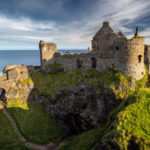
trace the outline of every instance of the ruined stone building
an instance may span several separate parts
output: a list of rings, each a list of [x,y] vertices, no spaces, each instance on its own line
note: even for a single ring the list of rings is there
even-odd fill
[[[92,50],[87,53],[81,54],[63,54],[58,52],[55,44],[53,43],[44,43],[44,41],[40,41],[41,63],[42,68],[48,64],[60,64],[64,67],[64,71],[72,72],[73,71],[78,68],[95,68],[100,71],[104,70],[113,66],[115,66],[115,69],[121,71],[124,75],[128,77],[132,77],[136,80],[140,80],[145,74],[145,69],[144,65],[145,63],[149,69],[150,47],[149,45],[145,45],[145,38],[139,35],[139,29],[137,26],[136,32],[133,38],[129,40],[121,31],[117,34],[115,34],[113,30],[110,26],[109,22],[104,22],[103,25],[93,38],[92,41]]]
[[[147,66],[150,72],[150,45],[145,45],[145,38],[139,35],[139,29],[137,26],[136,32],[133,38],[129,40],[121,31],[117,34],[114,33],[108,22],[104,22],[103,25],[93,38],[92,41],[92,50],[88,49],[88,53],[78,54],[73,54],[67,53],[63,55],[62,53],[58,52],[56,44],[52,43],[44,43],[44,41],[40,41],[39,48],[40,46],[41,64],[42,69],[49,64],[61,64],[64,71],[68,72],[72,72],[78,68],[85,69],[91,68],[95,68],[100,71],[102,71],[113,66],[117,70],[121,71],[125,76],[129,77],[133,77],[134,80],[140,80],[145,74],[145,69],[144,64],[148,65]],[[2,86],[2,83],[6,90],[5,85],[9,85],[5,83],[8,82],[13,83],[10,81],[24,80],[28,78],[32,72],[37,71],[40,67],[35,66],[15,65],[10,66],[6,66],[3,71],[5,74],[4,78],[5,82],[0,81]]]
[[[94,68],[100,71],[110,68],[115,67],[115,69],[120,71],[127,77],[133,77],[134,80],[140,80],[146,73],[144,64],[146,65],[150,73],[150,45],[145,45],[145,38],[139,35],[139,29],[137,26],[136,32],[132,39],[128,39],[121,31],[117,34],[114,33],[108,22],[104,22],[103,25],[93,38],[92,41],[92,50],[88,49],[88,53],[78,54],[73,54],[67,53],[63,55],[62,53],[58,52],[56,44],[52,43],[44,43],[44,41],[40,41],[39,48],[40,46],[41,62],[41,66],[32,66],[18,65],[6,66],[3,71],[5,75],[3,77],[1,73],[0,84],[0,89],[5,90],[7,99],[17,98],[18,97],[22,99],[27,100],[30,92],[34,87],[33,85],[28,85],[24,87],[20,87],[22,91],[26,91],[19,94],[17,93],[18,89],[17,88],[17,81],[22,81],[29,78],[32,73],[36,71],[46,69],[45,66],[52,64],[61,64],[61,71],[71,72],[79,68],[84,71],[86,69],[90,68]]]

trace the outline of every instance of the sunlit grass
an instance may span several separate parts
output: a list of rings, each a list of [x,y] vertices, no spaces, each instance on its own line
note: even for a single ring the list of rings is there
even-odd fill
[[[28,106],[27,102],[22,102],[21,99],[8,99],[7,102],[8,103],[7,108],[19,108],[24,110],[28,110],[29,109]]]
[[[60,129],[56,121],[49,116],[46,112],[43,107],[39,106],[36,105],[32,103],[33,104],[28,104],[28,110],[24,110],[19,108],[15,108],[13,107],[8,109],[8,110],[15,120],[22,132],[25,137],[30,141],[34,143],[43,144],[47,144],[49,143],[65,136],[64,132]]]

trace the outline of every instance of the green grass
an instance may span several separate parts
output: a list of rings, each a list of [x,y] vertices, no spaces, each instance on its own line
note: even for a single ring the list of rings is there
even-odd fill
[[[42,93],[49,96],[54,99],[56,91],[67,90],[74,88],[79,84],[83,82],[87,85],[92,84],[97,88],[97,92],[101,94],[101,90],[99,87],[99,83],[103,84],[105,88],[112,89],[116,96],[120,101],[120,105],[112,110],[109,116],[109,118],[106,124],[107,127],[101,126],[95,129],[87,131],[77,135],[66,138],[67,142],[60,150],[89,150],[93,148],[93,146],[98,145],[100,137],[102,137],[104,144],[108,145],[109,149],[109,143],[112,142],[119,146],[121,150],[122,149],[127,150],[131,142],[133,146],[137,146],[141,150],[150,149],[150,89],[146,88],[145,89],[148,78],[147,74],[139,81],[135,82],[135,90],[130,89],[131,82],[132,78],[125,78],[121,73],[117,71],[112,68],[107,69],[107,70],[100,72],[94,69],[88,69],[83,75],[79,69],[72,73],[60,72],[56,74],[45,74],[41,72],[36,72],[32,74],[31,78],[28,79],[19,83],[22,86],[26,86],[27,84],[35,86],[34,93],[36,95]],[[65,136],[64,132],[59,128],[57,122],[48,115],[43,108],[32,103],[33,104],[19,103],[22,100],[16,99],[14,100],[9,100],[9,111],[12,115],[25,137],[30,141],[34,143],[41,144],[47,144]],[[25,147],[18,141],[16,136],[9,124],[6,118],[0,113],[0,122],[2,117],[3,124],[0,123],[2,129],[5,128],[4,130],[0,131],[0,136],[4,138],[0,138],[0,149],[7,146],[10,148],[13,140],[14,149],[18,142],[17,148],[24,149]],[[120,87],[126,90],[119,90]],[[9,132],[10,137],[5,133]],[[6,146],[5,143],[9,143]],[[56,65],[55,67],[60,67]],[[66,88],[64,89],[64,85]]]
[[[43,108],[32,103],[33,104],[28,104],[28,110],[24,110],[19,108],[9,108],[9,111],[13,117],[20,128],[23,134],[27,139],[28,140],[34,143],[41,144],[47,144],[49,143],[65,136],[64,132],[60,129],[56,121],[49,116]]]
[[[28,150],[28,148],[26,148],[22,142],[21,143],[18,137],[12,129],[12,128],[6,117],[3,114],[1,109],[0,112],[0,149],[3,150]]]
[[[22,81],[18,81],[18,84],[22,85],[20,86],[25,86],[30,85],[28,86],[33,86],[34,84],[31,78],[30,77],[27,79]]]
[[[120,148],[120,149],[124,149],[127,150],[129,145],[130,145],[130,142],[132,142],[132,146],[136,146],[139,150],[145,150],[150,149],[150,89],[146,88],[141,88],[122,102],[121,106],[120,106],[116,109],[118,109],[114,114],[114,121],[113,118],[111,123],[110,121],[110,126],[114,127],[113,128],[112,130],[108,130],[105,136],[104,137],[105,144],[109,143],[109,141],[112,141],[117,144]],[[128,106],[123,105],[128,102]],[[120,107],[120,109],[119,110],[118,108]]]
[[[17,99],[8,99],[7,102],[7,108],[20,108],[24,110],[28,110],[29,108],[28,109],[28,104],[26,102],[22,102],[21,99],[15,98]]]
[[[55,99],[55,95],[56,91],[62,90],[65,84],[67,87],[67,89],[65,90],[75,88],[79,83],[83,82],[87,85],[92,84],[98,88],[99,83],[103,83],[106,88],[110,88],[113,89],[116,94],[117,95],[121,97],[126,96],[128,96],[128,94],[130,90],[130,83],[131,79],[128,79],[124,77],[121,73],[115,70],[110,68],[102,72],[100,72],[94,69],[88,69],[85,74],[81,74],[80,70],[79,69],[72,73],[68,73],[62,72],[55,74],[45,74],[41,72],[37,72],[32,74],[32,79],[35,86],[39,92],[45,94],[45,95],[49,95],[53,98]],[[118,89],[120,86],[124,86],[127,90],[126,92],[118,91]],[[98,89],[98,93],[100,93],[100,91],[102,90]]]
[[[101,125],[101,126],[95,129],[90,130],[74,136],[67,138],[68,143],[59,150],[90,150],[94,145],[98,143],[102,134],[104,133],[105,127]]]

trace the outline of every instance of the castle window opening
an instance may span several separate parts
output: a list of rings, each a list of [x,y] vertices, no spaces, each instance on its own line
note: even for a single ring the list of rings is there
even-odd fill
[[[1,88],[0,89],[0,101],[3,101],[3,103],[6,103],[6,99],[5,95],[6,93],[5,89]]]
[[[120,50],[119,49],[118,45],[117,47],[116,45],[116,51]]]
[[[77,59],[77,68],[82,68],[83,61],[79,59]]]
[[[138,58],[139,63],[143,62],[142,61],[142,55],[139,55]]]
[[[23,74],[23,72],[22,70],[20,74]]]
[[[97,64],[97,61],[95,57],[93,57],[92,59],[91,57],[92,63],[92,68],[96,68]]]

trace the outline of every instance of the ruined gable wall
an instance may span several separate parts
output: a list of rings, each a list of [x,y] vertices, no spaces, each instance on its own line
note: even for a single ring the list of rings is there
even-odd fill
[[[92,49],[93,51],[97,51],[106,56],[109,54],[111,54],[115,51],[113,51],[114,47],[114,41],[116,37],[115,33],[113,31],[108,22],[104,22],[102,27],[96,34],[93,38],[92,43]]]
[[[125,76],[130,77],[132,76],[135,80],[139,80],[145,75],[144,60],[144,51],[145,41],[144,37],[137,37],[130,40],[126,39],[117,39],[115,40],[116,58],[116,69],[122,72]]]

